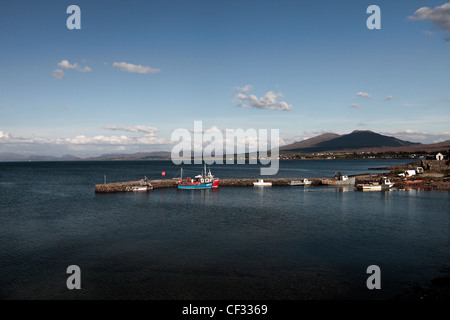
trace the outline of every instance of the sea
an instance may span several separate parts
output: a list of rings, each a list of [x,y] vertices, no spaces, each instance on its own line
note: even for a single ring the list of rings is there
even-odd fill
[[[79,161],[75,162],[42,162],[0,163],[0,299],[24,299],[43,300],[52,299],[235,300],[299,300],[394,299],[416,285],[425,286],[435,277],[448,276],[450,271],[450,195],[449,191],[397,190],[386,192],[356,192],[353,188],[322,186],[225,187],[214,190],[155,189],[146,193],[95,194],[95,185],[107,182],[134,181],[142,179],[171,179],[179,176],[180,167],[169,161]],[[383,172],[372,168],[407,163],[404,159],[363,159],[359,160],[281,160],[277,178],[304,178],[333,177],[336,172],[348,175]],[[247,164],[211,165],[212,174],[220,178],[268,178],[260,176],[260,166]],[[70,266],[77,266],[80,289],[69,289]],[[184,174],[193,176],[201,172],[202,165],[184,165]],[[378,283],[379,288],[370,287],[369,283]]]

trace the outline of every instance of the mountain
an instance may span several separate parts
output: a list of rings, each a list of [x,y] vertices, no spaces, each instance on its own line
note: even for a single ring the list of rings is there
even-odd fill
[[[67,161],[76,161],[82,159],[78,157],[73,155],[64,155],[59,159]]]
[[[339,134],[331,133],[325,133],[318,136],[304,140],[288,145],[281,147],[280,150],[284,150],[301,149],[305,148],[312,147],[322,142],[328,141],[337,138],[341,136]]]
[[[81,161],[85,160],[98,161],[121,160],[171,160],[171,152],[159,151],[157,152],[140,153],[128,154],[104,154],[100,156],[87,158],[82,158],[72,155],[64,155],[60,157],[40,155],[23,155],[15,153],[0,153],[0,161]]]
[[[343,135],[330,139],[313,144],[302,146],[300,141],[299,142],[283,147],[283,151],[306,153],[322,152],[353,151],[360,151],[384,148],[398,148],[422,145],[419,143],[415,143],[398,139],[397,138],[383,135],[370,131],[362,131],[356,130],[349,134]],[[320,141],[320,136],[318,136],[319,140]]]
[[[79,160],[81,159],[77,157],[72,155],[65,155],[61,157],[50,156],[42,155],[23,155],[15,153],[12,153],[0,152],[0,161],[54,161],[74,161]]]
[[[9,153],[3,152],[5,153],[0,153],[0,161],[22,161],[26,160],[26,156],[24,156],[19,154],[13,153]]]
[[[101,161],[116,160],[166,160],[171,159],[171,152],[159,151],[157,152],[138,153],[130,154],[104,154],[100,156],[86,159],[87,160],[97,160]]]
[[[420,152],[427,153],[448,152],[450,149],[450,140],[447,140],[442,142],[430,144],[423,144],[408,146],[400,147],[388,148],[384,148],[380,151],[376,148],[372,151],[377,152],[395,151],[404,152]]]

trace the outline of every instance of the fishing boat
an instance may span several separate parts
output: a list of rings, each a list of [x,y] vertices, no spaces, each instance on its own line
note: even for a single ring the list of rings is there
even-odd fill
[[[311,185],[312,182],[307,179],[303,179],[302,181],[290,181],[289,184],[291,186],[298,186]]]
[[[357,190],[362,191],[387,191],[391,189],[394,185],[387,177],[382,177],[379,182],[372,182],[365,184],[358,184],[356,187]]]
[[[338,186],[342,186],[355,185],[356,179],[355,177],[349,177],[345,175],[341,175],[340,171],[339,173],[335,174],[335,175],[334,179],[322,179],[321,182],[324,185]]]
[[[178,182],[178,189],[205,189],[218,188],[220,183],[220,179],[216,178],[211,174],[211,169],[206,175],[206,162],[202,174],[198,175],[193,178],[188,177],[185,182],[183,179],[183,171],[181,168],[181,178]]]
[[[262,179],[258,179],[258,181],[257,182],[253,182],[253,185],[256,186],[272,186],[272,182],[264,182],[264,180]]]
[[[153,189],[153,185],[150,182],[146,176],[145,178],[140,180],[140,185],[138,186],[132,186],[129,191],[138,192],[145,192]]]

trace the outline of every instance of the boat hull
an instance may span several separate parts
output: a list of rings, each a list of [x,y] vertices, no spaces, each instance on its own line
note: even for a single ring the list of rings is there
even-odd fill
[[[357,190],[362,191],[387,191],[391,190],[392,187],[387,185],[358,185],[357,188]]]
[[[220,181],[221,180],[215,180],[213,183],[211,188],[215,189],[219,187]]]
[[[153,189],[153,186],[142,186],[138,187],[133,187],[131,190],[131,191],[136,192],[146,192]]]
[[[311,185],[311,181],[310,181],[306,179],[302,181],[292,181],[288,184],[291,186],[300,186]]]
[[[211,182],[209,183],[191,184],[180,184],[178,185],[178,189],[187,189],[191,190],[204,189],[211,189],[213,185],[213,183]],[[215,188],[219,187],[218,186],[218,183],[217,185]]]
[[[321,180],[321,182],[323,185],[340,186],[344,186],[355,185],[356,179],[357,178],[351,177],[353,178],[348,178],[348,180],[339,180],[327,179]]]

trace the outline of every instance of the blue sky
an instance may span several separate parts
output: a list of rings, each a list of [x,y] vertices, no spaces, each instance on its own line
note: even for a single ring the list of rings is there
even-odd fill
[[[299,1],[211,1],[170,0],[166,1],[17,1],[3,1],[0,8],[0,152],[88,155],[116,152],[171,150],[170,133],[177,128],[192,129],[195,120],[202,120],[204,128],[233,129],[278,129],[285,144],[327,132],[348,133],[354,130],[371,130],[408,140],[426,143],[450,139],[449,121],[450,95],[450,4],[444,1]],[[68,30],[66,8],[73,3],[81,8],[81,30]],[[366,8],[374,3],[381,8],[381,30],[368,30]]]

